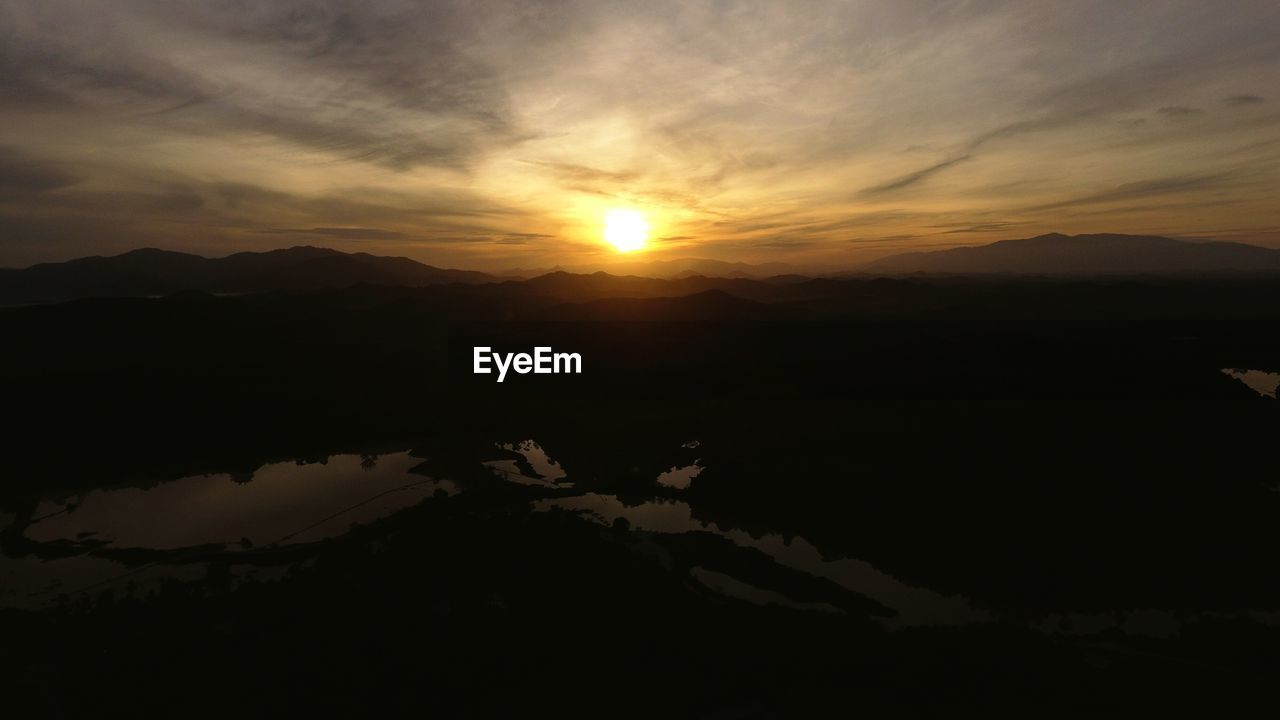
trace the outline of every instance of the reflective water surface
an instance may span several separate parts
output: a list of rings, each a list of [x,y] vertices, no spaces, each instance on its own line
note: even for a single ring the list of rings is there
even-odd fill
[[[36,542],[64,540],[110,544],[117,547],[177,548],[204,544],[253,545],[312,541],[345,533],[351,524],[367,522],[432,496],[437,489],[456,493],[454,484],[413,475],[408,471],[420,462],[405,452],[379,456],[337,455],[320,462],[283,462],[263,466],[247,481],[227,475],[187,477],[145,489],[134,488],[94,491],[63,501],[43,501],[25,535]]]
[[[75,496],[41,501],[21,530],[25,539],[44,551],[18,557],[0,555],[0,605],[37,606],[56,601],[61,595],[168,579],[191,580],[203,577],[208,569],[201,556],[259,553],[265,548],[295,545],[343,535],[354,525],[367,523],[440,494],[451,495],[459,491],[454,483],[413,474],[409,471],[421,462],[406,451],[382,455],[335,455],[318,462],[283,462],[264,465],[249,478],[224,474],[186,477],[149,487],[93,490]],[[170,551],[166,554],[151,553],[140,563],[129,552],[135,551]],[[9,529],[18,517],[6,517]],[[270,575],[255,567],[254,576]]]
[[[809,542],[801,538],[788,539],[771,533],[756,538],[742,530],[722,529],[717,524],[694,521],[689,505],[679,500],[660,500],[629,507],[615,497],[591,493],[578,497],[539,501],[539,509],[557,508],[584,512],[589,517],[608,526],[624,518],[632,530],[660,533],[710,532],[724,537],[740,547],[757,549],[779,564],[818,577],[830,579],[848,590],[870,598],[895,611],[898,615],[885,621],[889,626],[967,624],[991,619],[990,614],[972,609],[965,598],[943,596],[924,588],[909,586],[879,571],[868,563],[850,558],[827,559]],[[710,586],[728,595],[763,604],[782,596],[786,601],[777,603],[791,607],[804,606],[776,592],[745,591],[746,583],[720,581]]]
[[[1258,370],[1232,369],[1222,369],[1223,373],[1240,381],[1260,395],[1271,398],[1280,397],[1280,373],[1267,372]]]
[[[637,555],[687,579],[689,588],[723,602],[741,602],[802,612],[869,614],[884,627],[953,626],[1006,621],[1000,612],[967,598],[903,581],[864,559],[833,555],[805,537],[735,527],[730,520],[702,521],[687,498],[708,466],[690,451],[701,451],[701,441],[689,441],[669,450],[686,458],[640,480],[641,488],[624,494],[592,489],[598,478],[576,478],[535,439],[492,443],[477,456],[444,457],[457,468],[474,467],[479,474],[439,475],[423,453],[342,454],[315,461],[276,462],[261,466],[250,477],[221,474],[183,477],[151,486],[90,490],[72,496],[40,499],[29,512],[6,511],[0,519],[8,541],[0,558],[0,606],[39,607],[105,591],[128,595],[145,593],[162,583],[203,581],[218,569],[236,581],[274,579],[317,557],[323,541],[429,501],[461,494],[485,504],[492,488],[518,488],[523,495],[496,494],[490,497],[501,513],[567,513],[597,525]],[[1029,625],[1044,633],[1089,634],[1112,630],[1141,635],[1166,636],[1177,633],[1185,614],[1153,608],[1109,613],[1058,613],[1029,620]],[[1225,371],[1258,389],[1275,376],[1254,371]]]
[[[687,489],[693,481],[702,470],[698,460],[690,465],[674,467],[658,476],[657,481],[661,486],[677,489]]]

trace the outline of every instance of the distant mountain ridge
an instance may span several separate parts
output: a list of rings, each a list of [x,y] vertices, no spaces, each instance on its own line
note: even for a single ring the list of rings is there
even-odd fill
[[[1071,236],[1052,233],[1027,239],[999,241],[988,245],[906,253],[879,259],[859,268],[863,273],[896,274],[922,273],[963,275],[1011,274],[1057,276],[1082,276],[1213,273],[1280,273],[1280,251],[1241,243],[1214,241],[1191,242],[1164,237],[1111,234],[1087,234]]]
[[[567,302],[533,311],[528,318],[540,320],[600,322],[604,321],[695,322],[757,321],[799,317],[801,312],[792,310],[785,305],[744,298],[719,289],[711,289],[684,295],[644,297],[605,297],[575,302]]]
[[[757,263],[733,262],[701,258],[679,258],[669,260],[633,260],[611,264],[605,271],[612,275],[658,278],[680,278],[692,276],[701,276],[731,278],[766,278],[784,275],[797,275],[804,274],[795,265],[779,262]],[[595,266],[555,266],[550,268],[536,269],[517,268],[505,271],[500,275],[518,278],[531,278],[555,272],[565,272],[573,274],[592,274],[601,269]]]
[[[58,263],[46,263],[23,269],[0,269],[0,303],[40,302],[88,297],[140,296],[169,294],[189,290],[217,293],[236,293],[337,288],[363,283],[414,287],[446,283],[484,283],[498,280],[486,273],[438,268],[403,257],[385,257],[306,246],[263,252],[243,252],[220,258],[207,258],[192,254],[148,248],[108,257],[95,256]]]
[[[561,269],[534,276],[497,276],[481,272],[440,268],[403,257],[387,257],[306,246],[262,252],[243,252],[219,258],[148,248],[108,257],[97,256],[18,269],[0,269],[0,306],[94,297],[161,296],[190,290],[218,294],[339,289],[359,285],[422,287],[445,284],[523,283],[533,295],[562,298],[598,298],[602,292],[616,298],[646,298],[680,296],[716,290],[755,300],[803,300],[822,295],[829,289],[824,284],[852,275],[1016,275],[1052,277],[1205,274],[1280,274],[1280,251],[1241,243],[1110,234],[1068,236],[1055,233],[1027,239],[1001,241],[982,246],[895,255],[871,262],[850,273],[813,278],[794,273],[796,267],[778,262],[756,265],[700,259],[630,262],[611,267],[609,272],[579,273]]]

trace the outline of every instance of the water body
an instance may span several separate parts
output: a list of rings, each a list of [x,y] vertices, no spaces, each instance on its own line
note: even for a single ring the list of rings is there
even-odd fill
[[[1274,398],[1280,397],[1280,373],[1275,373],[1256,370],[1238,369],[1223,369],[1222,372],[1240,381],[1263,397]]]
[[[103,549],[177,550],[221,545],[226,554],[310,542],[345,534],[354,525],[365,524],[439,494],[457,493],[454,483],[408,472],[421,462],[406,451],[379,456],[337,455],[320,462],[281,462],[261,466],[249,480],[225,474],[190,476],[150,487],[94,490],[73,497],[40,502],[22,534],[28,541],[66,549],[68,558],[0,557],[0,605],[37,606],[86,587],[120,585],[164,578],[199,579],[207,570],[202,563],[150,563],[144,568],[132,568],[94,552]]]
[[[523,462],[513,459],[488,461],[484,464],[511,482],[544,487],[573,487],[572,483],[561,483],[566,474],[557,462],[552,460],[541,446],[531,439],[512,444],[498,444],[499,449],[518,454],[523,458]]]
[[[777,533],[755,537],[742,530],[724,529],[714,523],[704,523],[693,518],[692,508],[683,501],[664,499],[628,506],[613,495],[588,493],[580,496],[541,500],[534,505],[537,510],[561,509],[582,512],[602,524],[612,525],[620,518],[625,518],[633,530],[663,533],[712,532],[741,547],[759,550],[781,565],[832,581],[850,591],[870,598],[896,611],[898,616],[881,621],[888,627],[935,625],[963,625],[992,620],[991,615],[973,608],[964,597],[945,596],[928,589],[908,585],[880,571],[867,562],[849,558],[827,559],[809,542],[801,538],[787,539]],[[724,594],[758,604],[765,603],[779,593],[759,589],[738,580],[727,581],[717,572],[714,581],[702,583]],[[787,599],[776,603],[788,607],[813,607]],[[703,581],[709,571],[702,570],[703,576],[694,578]]]
[[[696,460],[693,464],[685,466],[676,466],[667,471],[660,474],[657,479],[658,484],[665,487],[676,489],[687,489],[695,478],[700,474],[703,468],[699,464],[701,460]]]
[[[827,603],[808,601],[795,601],[778,592],[756,587],[723,573],[696,566],[690,570],[690,575],[706,588],[722,595],[746,601],[758,605],[776,605],[796,610],[840,613],[839,609]]]
[[[147,488],[106,489],[40,502],[27,521],[11,511],[0,515],[0,530],[24,521],[19,535],[43,551],[0,557],[0,606],[37,607],[82,594],[107,590],[144,593],[166,581],[201,581],[210,573],[210,560],[182,558],[190,550],[216,553],[218,566],[229,568],[232,579],[265,579],[285,574],[299,556],[276,565],[255,560],[265,553],[347,534],[352,526],[369,523],[439,495],[459,492],[456,483],[412,472],[422,462],[405,451],[376,456],[337,455],[320,462],[280,462],[262,466],[248,479],[225,474],[186,477]],[[564,510],[581,514],[584,521],[630,530],[628,546],[669,570],[687,574],[693,587],[733,600],[806,612],[839,613],[846,611],[827,602],[788,596],[803,587],[739,565],[744,575],[717,565],[715,548],[682,565],[674,561],[675,534],[708,533],[765,556],[755,560],[821,579],[894,610],[895,616],[876,619],[889,629],[929,626],[954,626],[1000,621],[997,613],[976,606],[968,599],[905,583],[862,559],[829,556],[805,538],[769,533],[754,535],[740,529],[695,519],[695,509],[685,501],[659,497],[644,501],[580,489],[567,496],[562,492],[575,487],[562,466],[533,439],[495,446],[509,457],[482,463],[504,480],[554,491],[528,506],[535,511]],[[1180,617],[1162,609],[1106,613],[1060,613],[1029,621],[1029,625],[1045,633],[1090,634],[1112,630],[1163,637],[1180,631]],[[655,489],[687,489],[704,470],[701,459],[674,467],[655,478]],[[163,560],[127,564],[111,554],[117,550],[163,551]],[[1223,371],[1260,384],[1248,371]]]

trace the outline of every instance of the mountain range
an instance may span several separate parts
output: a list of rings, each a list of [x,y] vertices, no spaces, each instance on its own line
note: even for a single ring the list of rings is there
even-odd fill
[[[899,254],[883,258],[859,268],[860,273],[893,275],[915,273],[961,275],[1011,274],[1057,276],[1121,276],[1219,273],[1280,273],[1280,251],[1241,243],[1213,241],[1192,242],[1164,237],[1109,234],[1086,234],[1071,236],[1053,233],[1027,239],[1001,241],[981,246]]]
[[[264,252],[244,252],[212,259],[191,254],[148,248],[108,257],[94,256],[61,263],[45,263],[22,269],[0,269],[0,303],[44,302],[82,297],[143,296],[164,295],[187,290],[226,294],[344,287],[362,283],[413,287],[445,283],[475,283],[495,281],[495,277],[479,272],[439,268],[402,257],[386,257],[305,246]]]
[[[752,264],[700,259],[637,261],[611,267],[610,273],[514,271],[500,275],[436,267],[403,257],[386,257],[305,246],[264,252],[242,252],[219,259],[149,248],[109,257],[96,256],[17,269],[0,269],[0,304],[39,303],[86,297],[156,296],[191,290],[219,294],[331,289],[361,284],[406,287],[523,281],[532,292],[558,296],[570,288],[583,297],[593,296],[598,285],[619,297],[650,297],[721,290],[745,297],[806,295],[811,289],[793,265],[780,263]],[[1209,241],[1193,242],[1162,237],[1103,234],[1069,236],[1055,233],[1026,239],[1001,241],[981,246],[901,254],[882,258],[840,275],[885,276],[916,274],[948,275],[1099,276],[1248,274],[1280,274],[1280,251],[1241,243]]]
[[[814,274],[791,264],[779,262],[771,262],[756,264],[741,262],[732,262],[702,258],[678,258],[667,260],[633,260],[610,265],[609,272],[614,275],[631,275],[645,277],[675,279],[699,275],[713,277],[736,278],[770,278],[783,275]],[[503,277],[523,278],[535,277],[553,272],[566,272],[576,274],[590,274],[599,269],[594,266],[557,266],[539,269],[516,268],[500,273]]]

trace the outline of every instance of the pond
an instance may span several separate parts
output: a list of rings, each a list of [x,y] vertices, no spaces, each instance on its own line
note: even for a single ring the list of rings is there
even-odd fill
[[[1280,395],[1280,373],[1267,372],[1256,370],[1223,368],[1223,373],[1240,381],[1263,397],[1276,398]]]
[[[749,532],[724,515],[706,521],[693,503],[695,484],[709,480],[717,465],[695,440],[658,454],[667,459],[622,492],[604,489],[591,470],[577,479],[541,443],[529,438],[517,442],[477,443],[478,453],[445,449],[439,457],[442,478],[424,475],[424,454],[403,450],[382,454],[337,454],[318,461],[274,462],[260,466],[251,476],[225,474],[193,475],[146,487],[119,487],[42,500],[0,516],[5,542],[0,560],[0,607],[39,607],[109,591],[119,596],[144,594],[166,583],[204,581],[216,572],[236,583],[280,577],[321,555],[324,541],[436,498],[462,493],[473,515],[462,516],[466,523],[566,511],[600,527],[604,542],[618,542],[686,579],[688,588],[724,601],[819,613],[868,613],[886,629],[1007,622],[1001,611],[901,579],[867,560],[830,553],[809,539],[763,527]],[[1099,613],[1065,612],[1015,621],[1044,633],[1092,634],[1111,630],[1162,637],[1176,632],[1189,615],[1153,608]],[[1245,382],[1263,385],[1255,371],[1225,371]],[[867,602],[883,610],[879,615],[867,609]]]
[[[222,555],[311,542],[344,534],[354,525],[368,523],[442,493],[451,495],[459,491],[454,483],[411,473],[421,461],[405,451],[381,455],[335,455],[318,462],[278,462],[262,466],[249,478],[224,474],[190,476],[144,488],[103,489],[39,503],[21,531],[26,540],[45,550],[44,556],[0,557],[0,605],[41,606],[63,594],[112,586],[116,577],[135,584],[149,578],[197,579],[205,572],[205,564],[186,558],[216,552]],[[173,552],[146,562],[145,568],[123,562],[135,550]]]

